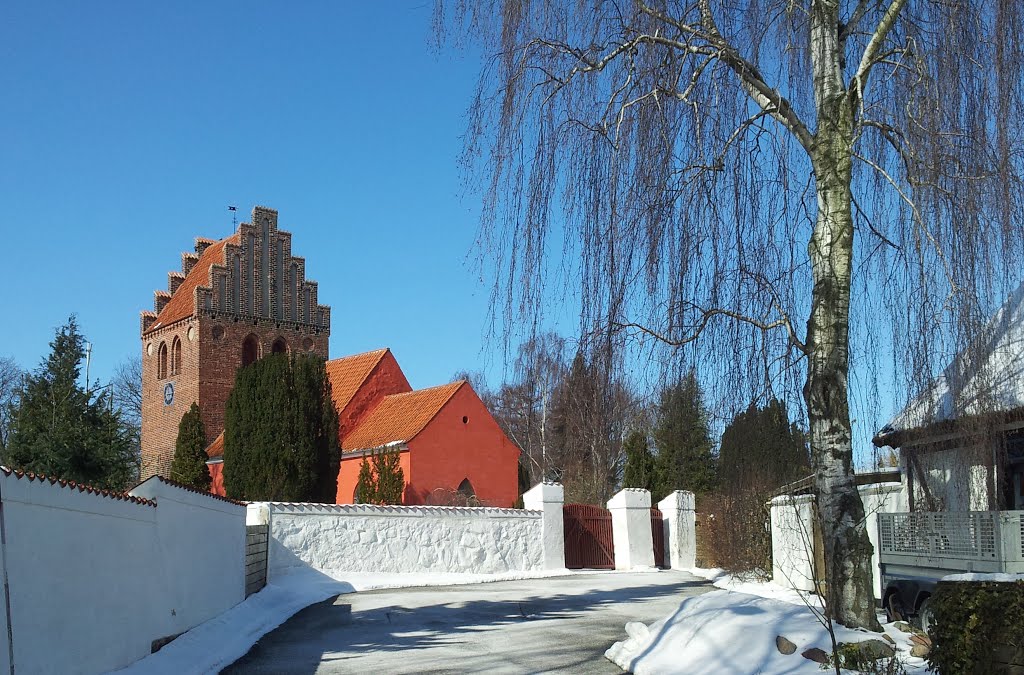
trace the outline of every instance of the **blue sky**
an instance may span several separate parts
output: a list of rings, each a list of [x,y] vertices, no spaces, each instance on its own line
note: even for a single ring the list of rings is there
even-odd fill
[[[33,369],[46,354],[54,330],[73,311],[94,348],[92,375],[105,380],[118,362],[140,351],[138,311],[151,308],[153,290],[166,288],[166,272],[180,268],[180,252],[191,249],[194,236],[223,237],[231,232],[230,203],[245,220],[255,204],[279,210],[281,227],[293,232],[293,251],[307,260],[307,276],[319,282],[321,302],[333,306],[332,357],[390,345],[415,387],[446,382],[455,371],[489,369],[493,380],[501,375],[500,346],[484,340],[489,288],[472,264],[477,223],[476,200],[464,192],[458,163],[465,117],[480,64],[472,53],[436,52],[429,47],[432,3],[427,0],[398,0],[387,3],[271,3],[267,2],[167,3],[17,3],[6,6],[0,27],[3,157],[0,167],[7,288],[0,301],[7,322],[0,352]]]

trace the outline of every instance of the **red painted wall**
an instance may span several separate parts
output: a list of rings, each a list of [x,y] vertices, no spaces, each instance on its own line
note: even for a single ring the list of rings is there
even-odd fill
[[[353,457],[342,460],[338,480],[337,504],[352,504],[356,486],[358,481],[358,476],[362,461],[362,457]],[[409,452],[401,452],[399,463],[408,484],[410,474]],[[410,502],[406,500],[407,504],[419,502]],[[407,486],[406,497],[409,492]]]
[[[220,496],[226,496],[223,479],[223,463],[221,462],[211,464],[207,464],[208,469],[211,476],[211,485],[210,492]]]
[[[518,464],[519,450],[503,433],[468,382],[460,388],[445,405],[436,417],[408,444],[412,470],[407,475],[406,504],[422,504],[436,487],[456,490],[464,479],[468,478],[482,504],[488,506],[511,507],[518,497]]]

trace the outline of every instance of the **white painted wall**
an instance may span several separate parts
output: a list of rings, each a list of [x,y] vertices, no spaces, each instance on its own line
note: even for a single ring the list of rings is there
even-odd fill
[[[858,487],[860,492],[865,511],[865,522],[868,535],[873,548],[872,561],[873,586],[876,599],[881,599],[881,581],[879,563],[878,514],[883,513],[905,512],[909,510],[908,495],[903,483],[882,483]]]
[[[988,497],[989,489],[987,464],[993,459],[990,455],[991,449],[986,447],[963,447],[954,449],[921,451],[914,456],[926,479],[929,493],[940,510],[955,511],[984,511],[989,509]],[[920,483],[919,475],[915,474],[915,498],[916,508],[926,510],[925,494]],[[909,470],[904,466],[904,474]]]
[[[409,573],[428,572],[497,573],[543,569],[543,545],[542,512],[512,509],[423,506],[392,506],[268,503],[271,535],[268,578],[303,564],[322,571]]]
[[[811,591],[815,589],[813,569],[813,526],[814,498],[809,495],[775,497],[771,502],[771,522],[773,573],[773,583],[801,590]]]
[[[98,673],[121,667],[149,654],[154,640],[183,631],[241,601],[243,593],[214,588],[208,576],[242,589],[244,551],[236,553],[227,532],[232,526],[241,532],[243,548],[245,508],[163,484],[150,490],[158,505],[93,493],[57,483],[0,473],[0,494],[5,545],[3,555],[9,587],[14,666],[16,673]],[[5,664],[9,645],[5,632],[0,634],[0,664]]]
[[[542,529],[543,569],[565,569],[564,518],[563,510],[564,502],[564,489],[561,484],[550,482],[541,482],[523,494],[523,502],[526,509],[542,512]]]
[[[695,497],[692,492],[676,490],[658,503],[658,509],[662,512],[665,541],[666,562],[671,569],[690,569],[696,566]]]

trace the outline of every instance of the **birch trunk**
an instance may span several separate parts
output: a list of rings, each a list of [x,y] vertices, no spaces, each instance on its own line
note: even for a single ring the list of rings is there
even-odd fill
[[[817,502],[823,534],[828,609],[831,618],[846,626],[880,630],[875,613],[870,561],[872,550],[864,524],[864,508],[854,480],[848,392],[849,344],[849,320],[853,247],[852,192],[851,188],[854,109],[842,77],[841,50],[837,32],[839,9],[837,0],[819,0],[812,4],[812,57],[818,124],[811,153],[816,189],[818,211],[808,250],[813,276],[812,305],[807,329],[808,375],[804,393],[807,406]]]

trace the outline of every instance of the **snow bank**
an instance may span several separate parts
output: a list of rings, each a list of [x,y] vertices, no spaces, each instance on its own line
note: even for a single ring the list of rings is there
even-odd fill
[[[158,652],[140,660],[117,672],[126,675],[172,675],[216,673],[246,654],[259,638],[280,625],[303,608],[343,593],[352,592],[353,587],[310,569],[297,569],[292,573],[279,576],[260,591],[229,610],[181,635]]]
[[[816,647],[827,652],[832,652],[831,638],[820,617],[821,602],[818,596],[771,583],[729,574],[720,569],[693,568],[689,572],[709,580],[721,590],[686,599],[673,614],[649,626],[636,622],[626,624],[627,640],[615,643],[604,655],[617,665],[638,675],[676,673],[717,675],[758,673],[762,675],[819,674],[823,671],[818,664],[800,656],[805,650]],[[923,659],[910,657],[910,635],[897,629],[891,624],[884,624],[884,631],[893,641],[909,675],[927,673],[927,664]],[[880,638],[880,634],[852,630],[836,625],[836,642],[855,642]],[[796,645],[795,653],[785,656],[776,647],[776,636],[783,636]]]
[[[977,581],[1000,582],[1011,582],[1024,581],[1024,574],[1019,573],[1015,574],[1007,573],[964,573],[960,574],[949,575],[942,577],[941,581]]]

